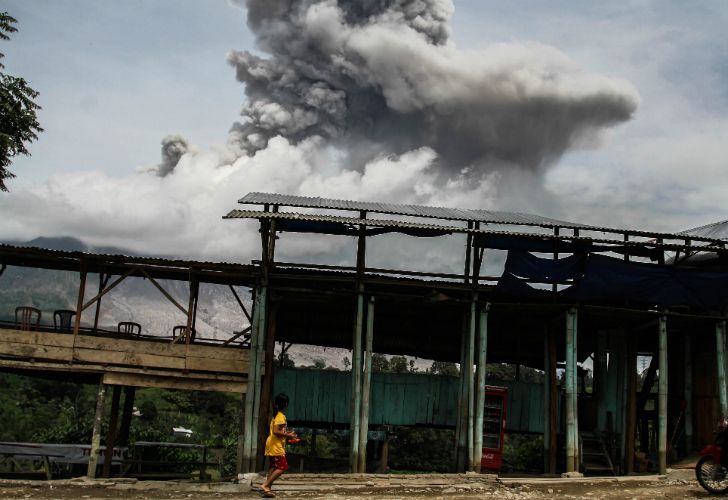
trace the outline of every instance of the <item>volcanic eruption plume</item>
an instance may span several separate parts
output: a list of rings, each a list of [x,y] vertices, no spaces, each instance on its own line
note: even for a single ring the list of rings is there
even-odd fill
[[[537,44],[495,44],[479,50],[459,50],[449,39],[449,19],[454,10],[451,0],[247,0],[248,25],[256,36],[258,48],[269,56],[263,57],[244,51],[231,53],[228,60],[236,67],[238,79],[245,84],[247,101],[242,110],[243,119],[232,128],[232,142],[242,154],[251,154],[265,148],[272,137],[281,136],[295,143],[311,136],[320,136],[348,153],[350,168],[360,168],[374,157],[390,154],[398,155],[425,146],[437,152],[439,169],[457,170],[475,165],[474,171],[491,170],[504,165],[535,171],[552,162],[578,141],[602,129],[630,119],[637,106],[636,92],[624,81],[583,73],[571,60],[553,48]]]

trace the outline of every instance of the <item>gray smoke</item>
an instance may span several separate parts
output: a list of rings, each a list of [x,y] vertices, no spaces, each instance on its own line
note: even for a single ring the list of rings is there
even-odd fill
[[[170,135],[162,139],[161,144],[162,145],[161,152],[162,159],[161,163],[157,165],[155,171],[158,176],[164,177],[172,173],[182,156],[189,151],[189,145],[186,139],[179,135]]]
[[[263,58],[246,51],[230,53],[229,60],[246,86],[247,101],[242,111],[243,119],[232,127],[231,142],[243,154],[250,154],[265,148],[271,138],[280,135],[295,143],[311,136],[321,136],[349,153],[351,167],[358,168],[376,155],[400,154],[426,145],[436,150],[442,167],[457,169],[475,165],[481,170],[510,165],[534,171],[550,163],[580,141],[590,139],[602,129],[628,120],[637,108],[637,94],[627,82],[583,73],[569,59],[555,49],[537,44],[498,44],[476,51],[461,51],[448,39],[453,3],[447,0],[247,0],[248,24],[256,36],[258,48],[270,56]]]

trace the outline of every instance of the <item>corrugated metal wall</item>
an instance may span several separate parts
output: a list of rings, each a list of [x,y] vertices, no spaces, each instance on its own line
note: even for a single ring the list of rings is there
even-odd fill
[[[370,425],[414,425],[455,426],[456,418],[457,378],[453,377],[422,374],[411,374],[373,373],[372,383]],[[345,424],[349,422],[351,385],[350,372],[327,370],[275,368],[274,393],[286,392],[292,400],[286,413],[289,421],[298,421]],[[543,386],[538,384],[510,381],[498,381],[489,383],[510,388],[507,412],[507,431],[543,433]]]

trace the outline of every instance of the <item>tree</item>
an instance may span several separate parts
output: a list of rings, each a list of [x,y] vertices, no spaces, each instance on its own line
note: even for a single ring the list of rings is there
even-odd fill
[[[38,139],[37,133],[44,131],[37,120],[36,111],[41,108],[33,100],[38,97],[38,92],[29,87],[25,79],[9,75],[4,72],[0,71],[0,191],[8,191],[4,181],[16,176],[8,170],[12,160],[17,154],[30,155],[25,144]],[[17,31],[14,25],[18,21],[6,12],[1,12],[0,17],[0,39],[9,40],[9,34]],[[4,69],[4,65],[0,62],[0,70]],[[4,54],[0,52],[0,59],[4,58]]]

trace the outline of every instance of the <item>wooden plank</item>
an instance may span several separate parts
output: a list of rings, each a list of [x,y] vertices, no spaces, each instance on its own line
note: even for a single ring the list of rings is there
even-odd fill
[[[22,331],[15,329],[10,329],[0,328],[0,342],[11,342],[52,346],[61,347],[71,347],[73,344],[73,336],[67,333],[37,332]]]
[[[186,369],[189,370],[219,372],[247,374],[251,365],[247,361],[235,360],[230,360],[192,357],[191,356],[186,359]]]
[[[85,362],[106,364],[142,366],[178,370],[185,370],[185,359],[180,357],[154,355],[135,352],[125,352],[91,349],[85,349],[76,347],[73,357],[74,362]]]
[[[190,344],[187,351],[188,355],[201,358],[206,358],[242,361],[247,362],[250,358],[250,350],[237,347],[231,347],[211,346],[195,344]]]
[[[152,375],[140,375],[129,373],[106,373],[103,378],[104,384],[111,385],[127,386],[151,388],[180,389],[189,390],[212,391],[242,393],[246,392],[247,386],[247,382],[240,382],[220,381],[205,379],[189,378],[183,379],[171,377]]]
[[[0,355],[18,358],[33,358],[64,361],[70,362],[73,351],[71,347],[59,347],[39,345],[35,345],[26,343],[6,342],[0,342]]]
[[[178,370],[165,370],[131,367],[101,365],[99,364],[71,364],[48,362],[37,362],[4,359],[0,359],[0,368],[13,369],[19,369],[35,371],[55,371],[73,373],[133,373],[142,376],[152,376],[156,375],[173,377],[178,378],[187,378],[191,377],[208,380],[239,382],[246,381],[243,377],[237,375],[212,373],[191,373]]]
[[[149,354],[161,356],[184,358],[185,354],[185,346],[163,342],[157,342],[131,339],[127,338],[111,338],[80,335],[76,341],[76,348],[82,348],[110,352],[123,352],[143,354]]]

